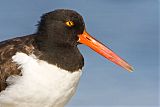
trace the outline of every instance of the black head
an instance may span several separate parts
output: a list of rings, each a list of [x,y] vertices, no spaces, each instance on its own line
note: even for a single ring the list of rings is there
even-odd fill
[[[42,53],[40,57],[40,59],[44,60],[48,62],[56,65],[61,68],[72,72],[77,70],[82,69],[83,65],[84,65],[84,61],[83,57],[79,51],[77,47],[79,38],[78,35],[82,34],[85,28],[84,22],[82,16],[76,12],[72,10],[59,9],[45,14],[41,17],[41,20],[39,24],[37,33],[36,34],[36,42],[38,46],[38,50]]]
[[[44,14],[41,18],[41,21],[40,21],[37,33],[40,35],[44,35],[45,36],[44,38],[48,39],[48,42],[51,43],[50,46],[53,42],[53,46],[54,44],[65,45],[70,45],[74,46],[78,44],[78,35],[83,33],[85,26],[82,16],[76,12],[72,10],[61,9],[57,9],[57,10]]]
[[[92,37],[86,32],[84,22],[82,16],[76,12],[72,10],[59,9],[52,12],[47,13],[42,16],[39,25],[37,33],[37,41],[39,49],[43,54],[42,60],[46,60],[50,63],[58,65],[60,67],[69,71],[75,71],[82,68],[84,63],[83,58],[79,51],[77,47],[77,44],[81,43],[86,45],[106,58],[118,65],[123,67],[124,68],[129,71],[133,70],[132,66],[131,66],[122,59],[116,55],[116,54],[101,43]]]

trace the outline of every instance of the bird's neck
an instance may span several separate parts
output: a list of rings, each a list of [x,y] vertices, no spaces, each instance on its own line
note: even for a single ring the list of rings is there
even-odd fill
[[[54,64],[63,69],[67,70],[71,72],[77,71],[83,67],[84,65],[84,61],[83,57],[79,51],[77,47],[78,46],[72,46],[68,44],[63,44],[54,42],[50,43],[50,42],[46,40],[45,42],[44,38],[45,39],[44,37],[42,41],[41,39],[37,39],[38,48],[41,53],[42,53],[40,57],[41,60],[44,60],[51,64]]]

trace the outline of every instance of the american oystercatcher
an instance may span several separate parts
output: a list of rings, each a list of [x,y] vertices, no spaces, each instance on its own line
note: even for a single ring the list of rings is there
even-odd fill
[[[84,65],[84,61],[83,57],[79,51],[76,45],[83,44],[88,46],[95,51],[116,64],[124,68],[129,71],[132,71],[132,67],[113,52],[88,34],[85,28],[85,25],[82,16],[76,12],[72,10],[62,9],[57,9],[57,10],[47,13],[42,16],[38,26],[37,32],[33,34],[4,41],[0,43],[0,107],[63,107],[68,102],[75,92],[81,75],[82,73],[82,69]]]

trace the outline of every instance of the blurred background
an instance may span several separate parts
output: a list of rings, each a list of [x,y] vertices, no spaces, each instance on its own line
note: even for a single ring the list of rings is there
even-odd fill
[[[158,8],[159,4],[158,0],[90,0],[45,0],[0,0],[0,41],[15,37],[34,33],[36,30],[36,25],[40,19],[40,16],[44,13],[60,8],[64,8],[76,10],[78,12],[82,15],[84,19],[86,24],[87,30],[90,34],[105,44],[120,56],[132,65],[133,65],[135,69],[133,73],[129,73],[123,69],[110,62],[87,47],[82,45],[79,47],[85,59],[85,65],[83,70],[83,74],[78,87],[77,92],[67,106],[68,107],[159,107],[159,79],[158,60],[159,56],[158,51]]]

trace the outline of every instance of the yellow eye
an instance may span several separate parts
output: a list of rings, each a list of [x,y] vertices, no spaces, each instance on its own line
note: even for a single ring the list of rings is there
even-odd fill
[[[72,21],[67,21],[65,24],[69,27],[70,27],[74,26],[74,22]]]

